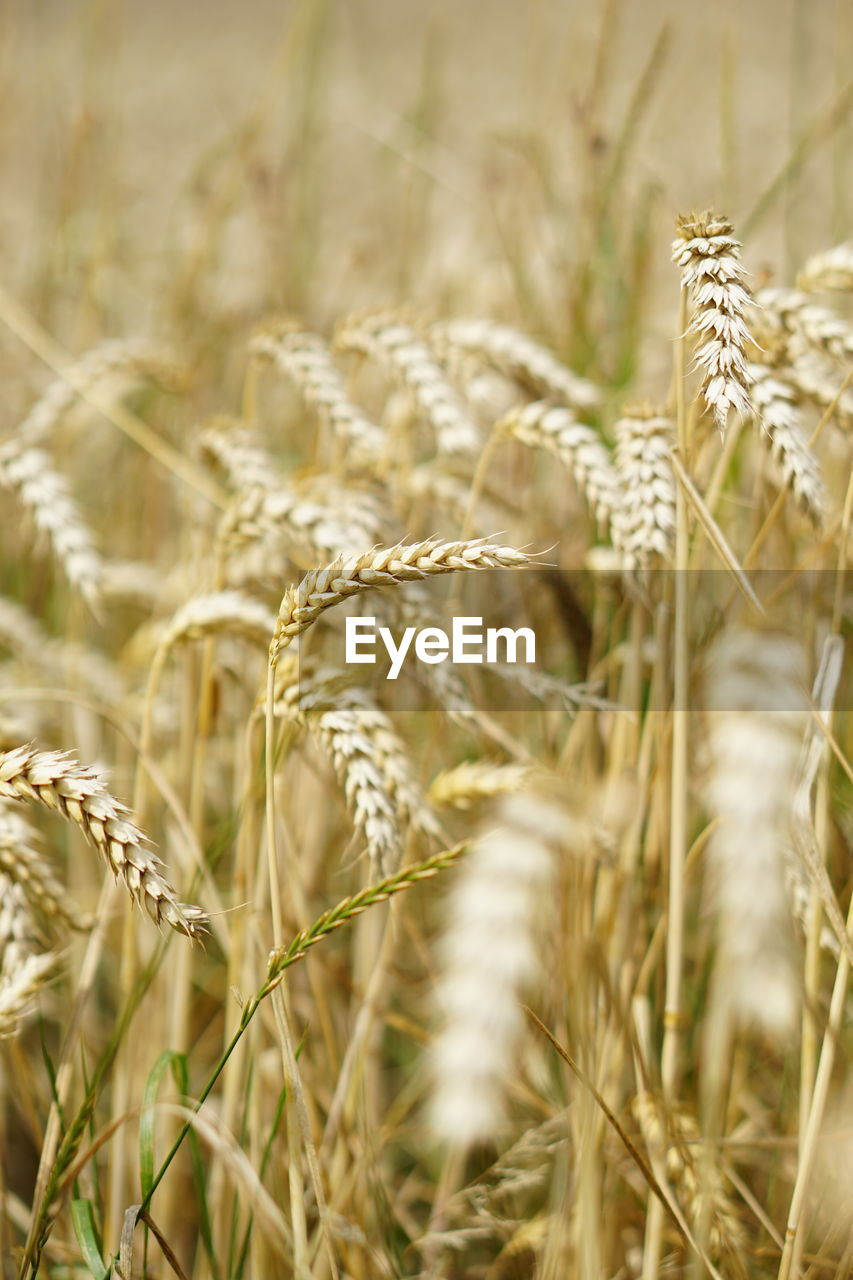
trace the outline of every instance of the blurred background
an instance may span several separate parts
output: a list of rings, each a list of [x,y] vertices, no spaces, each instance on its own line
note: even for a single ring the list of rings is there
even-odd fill
[[[534,0],[522,6],[509,0],[241,0],[147,0],[4,0],[0,84],[7,107],[0,133],[0,271],[5,282],[75,354],[104,336],[155,331],[221,354],[224,340],[272,309],[297,313],[322,328],[359,306],[407,303],[430,313],[477,312],[512,321],[552,342],[574,365],[622,390],[633,385],[641,365],[652,386],[668,368],[674,283],[668,250],[676,212],[713,205],[733,218],[754,275],[789,280],[807,255],[850,232],[853,9],[841,0],[757,0],[741,3]]]

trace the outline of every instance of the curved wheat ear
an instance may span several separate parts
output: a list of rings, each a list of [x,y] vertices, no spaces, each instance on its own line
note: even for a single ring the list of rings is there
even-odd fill
[[[198,640],[224,631],[261,645],[267,645],[275,627],[276,616],[271,609],[236,590],[224,590],[200,596],[186,602],[165,625],[158,646],[161,650],[168,650],[181,642]]]
[[[79,912],[50,864],[40,856],[35,846],[36,833],[24,818],[3,806],[0,810],[0,871],[19,887],[30,905],[47,919],[81,931],[90,928],[90,920]]]
[[[794,289],[782,288],[764,288],[756,296],[756,302],[765,309],[767,321],[790,334],[801,337],[808,346],[837,360],[848,361],[853,357],[853,327],[829,308],[816,303],[809,294]]]
[[[38,994],[58,967],[58,957],[51,953],[31,954],[0,972],[0,1038],[12,1035],[19,1029],[21,1020]]]
[[[179,386],[183,380],[177,366],[162,353],[142,342],[123,340],[110,340],[91,350],[74,363],[70,371],[74,376],[74,385],[62,377],[57,378],[34,405],[14,434],[21,445],[34,446],[49,437],[62,418],[77,402],[81,395],[97,387],[101,391],[109,390],[114,402],[123,398],[144,381],[156,381],[169,388]]]
[[[271,359],[281,371],[296,384],[306,401],[331,428],[337,437],[365,459],[375,459],[383,454],[387,445],[386,433],[347,397],[343,379],[325,342],[319,335],[300,329],[298,325],[285,322],[262,330],[249,341],[250,353]]]
[[[480,319],[457,319],[438,323],[430,327],[429,335],[438,350],[454,350],[476,355],[538,397],[548,397],[582,412],[593,410],[599,405],[601,397],[597,387],[562,364],[552,352],[512,327]]]
[[[162,873],[163,862],[151,851],[147,838],[129,819],[129,811],[108,792],[102,779],[94,769],[79,764],[70,753],[40,752],[30,745],[0,753],[0,797],[13,800],[28,800],[57,811],[78,826],[87,840],[103,857],[115,876],[121,876],[134,900],[142,903],[155,923],[166,922],[172,929],[195,939],[205,933],[208,917],[200,907],[179,902],[174,890]]]
[[[481,432],[470,416],[461,398],[447,379],[428,346],[413,328],[390,313],[381,312],[347,319],[336,330],[335,345],[339,350],[359,352],[390,366],[403,386],[408,389],[419,409],[435,431],[439,452],[443,454],[470,454],[478,451],[482,443]]]
[[[809,291],[835,290],[840,291],[853,291],[853,241],[849,241],[810,257],[796,281],[799,289]]]
[[[773,368],[752,362],[748,367],[752,383],[751,394],[757,422],[762,428],[762,437],[780,467],[784,485],[791,490],[799,506],[817,527],[822,524],[825,511],[825,493],[818,459],[812,451],[801,423],[796,391]]]
[[[270,649],[270,660],[274,665],[280,653],[293,639],[311,626],[322,612],[357,594],[378,587],[423,580],[433,576],[460,571],[494,568],[516,568],[536,563],[534,558],[526,553],[480,539],[450,542],[431,539],[416,543],[376,549],[361,555],[342,557],[324,568],[310,571],[295,588],[289,588],[282,600]]]
[[[709,763],[705,792],[710,811],[721,819],[708,844],[709,885],[717,909],[719,936],[717,967],[718,1000],[740,1020],[756,1023],[770,1033],[782,1036],[795,1024],[799,992],[791,956],[791,914],[786,895],[783,851],[789,829],[798,763],[807,721],[803,649],[785,636],[735,628],[721,637],[710,657],[705,689]]]
[[[487,760],[465,761],[451,769],[441,771],[433,780],[428,789],[427,796],[435,806],[469,810],[487,800],[491,801],[500,796],[521,791],[529,782],[532,771],[530,766],[515,763],[503,764]]]
[[[340,487],[322,478],[311,485],[304,494],[285,488],[275,490],[257,489],[248,491],[239,498],[230,514],[228,538],[236,546],[256,543],[274,559],[276,551],[302,564],[341,554],[346,547],[369,544],[380,540],[385,526],[381,514],[371,495]]]
[[[594,428],[578,421],[570,410],[544,401],[538,401],[514,410],[498,424],[496,430],[505,432],[529,446],[543,448],[557,457],[572,474],[579,489],[584,496],[596,520],[603,524],[609,520],[618,503],[618,482],[609,451]]]
[[[49,455],[41,449],[20,448],[16,441],[9,441],[0,452],[0,484],[16,492],[22,504],[30,510],[37,528],[47,535],[70,583],[79,590],[91,604],[99,598],[102,561],[80,516],[65,479],[53,469]]]
[[[341,781],[356,830],[365,837],[368,855],[385,875],[400,863],[407,831],[412,825],[437,835],[438,829],[425,805],[420,788],[411,769],[407,749],[393,727],[390,720],[365,691],[347,686],[344,672],[322,671],[306,677],[304,670],[292,672],[295,678],[277,695],[274,714],[286,716],[319,737]]]
[[[551,899],[556,868],[556,852],[564,825],[562,811],[539,797],[527,794],[503,798],[496,809],[494,824],[476,841],[452,890],[448,908],[448,922],[442,944],[442,974],[437,995],[444,1023],[433,1049],[433,1093],[430,1109],[431,1126],[438,1137],[463,1149],[478,1141],[494,1139],[503,1117],[505,1090],[515,1068],[514,1058],[524,1024],[520,995],[541,972],[541,918]]]
[[[676,222],[678,235],[672,246],[673,261],[680,267],[682,288],[690,291],[694,311],[687,331],[700,336],[701,343],[696,352],[696,361],[705,371],[701,390],[721,432],[725,429],[730,409],[745,415],[750,409],[749,382],[744,351],[749,335],[743,316],[750,302],[750,295],[745,285],[746,274],[740,262],[741,243],[734,238],[732,223],[710,212],[679,217]]]
[[[672,422],[649,407],[639,406],[625,411],[625,415],[616,423],[616,466],[621,498],[612,519],[613,544],[621,551],[625,569],[648,566],[654,558],[669,559],[675,535],[676,485],[671,460],[674,435]]]

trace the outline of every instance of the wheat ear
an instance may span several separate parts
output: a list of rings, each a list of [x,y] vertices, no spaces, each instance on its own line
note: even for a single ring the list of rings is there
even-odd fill
[[[534,558],[526,553],[481,539],[449,542],[430,539],[421,542],[374,549],[364,554],[340,558],[326,567],[309,572],[296,587],[289,588],[282,600],[270,649],[270,660],[274,664],[282,650],[315,622],[322,612],[355,595],[374,588],[424,580],[431,577],[458,571],[523,567],[535,563]]]
[[[338,328],[335,335],[335,344],[340,350],[359,352],[390,366],[399,381],[411,394],[419,409],[435,431],[439,452],[445,454],[469,454],[477,452],[482,443],[480,430],[471,418],[462,399],[447,379],[428,346],[414,329],[391,313],[380,312],[346,319]]]
[[[434,324],[428,334],[439,351],[449,350],[477,355],[536,396],[549,397],[580,412],[594,410],[600,403],[600,393],[594,384],[576,374],[568,368],[548,349],[512,327],[481,319],[457,319]]]
[[[387,442],[386,434],[347,396],[343,379],[324,340],[318,335],[304,330],[294,323],[284,322],[266,327],[252,338],[249,349],[252,354],[268,358],[298,387],[307,402],[323,421],[328,422],[336,436],[364,459],[375,459],[384,452]]]
[[[849,241],[817,254],[808,259],[797,279],[798,288],[805,291],[821,291],[826,290],[853,291],[853,241]]]
[[[762,429],[762,438],[779,465],[784,486],[790,489],[800,507],[816,526],[822,525],[825,512],[825,493],[819,461],[809,446],[808,438],[801,422],[797,393],[778,371],[764,364],[750,363],[748,367],[751,380],[751,396],[757,422]]]
[[[676,529],[676,486],[671,459],[675,430],[671,421],[648,406],[638,406],[627,410],[616,426],[616,467],[619,484],[619,504],[612,518],[612,535],[614,544],[622,554],[625,569],[648,566],[653,560],[671,559]]]
[[[749,336],[744,316],[751,297],[745,285],[746,274],[740,262],[740,242],[734,238],[732,223],[710,211],[700,214],[693,213],[677,218],[678,235],[672,246],[673,261],[680,267],[682,288],[690,293],[693,309],[688,331],[699,336],[701,344],[695,354],[696,361],[704,370],[702,393],[721,432],[725,429],[730,410],[743,414],[750,411],[749,379],[744,352]]]
[[[171,928],[191,938],[199,937],[206,931],[207,915],[200,907],[179,902],[174,890],[162,873],[163,862],[151,851],[147,838],[129,819],[129,811],[109,793],[99,774],[92,768],[79,764],[70,753],[37,751],[33,746],[23,746],[0,753],[0,798],[32,801],[54,810],[78,826],[87,840],[103,857],[115,876],[121,876],[134,900],[142,903],[155,923],[166,922]]]
[[[597,521],[603,523],[609,520],[618,503],[618,483],[609,451],[596,430],[577,420],[572,410],[544,401],[538,401],[514,410],[499,423],[495,430],[505,432],[530,447],[543,448],[557,457],[571,473]]]
[[[19,1029],[20,1022],[35,998],[55,971],[58,963],[58,957],[52,953],[31,953],[0,974],[0,1038],[12,1035]]]

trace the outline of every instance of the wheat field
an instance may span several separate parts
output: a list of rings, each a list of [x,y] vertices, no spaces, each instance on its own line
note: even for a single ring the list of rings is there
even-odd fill
[[[853,12],[839,0],[733,3],[391,0],[207,0],[6,0],[0,12],[0,264],[0,1277],[137,1280],[654,1280],[658,1277],[832,1280],[853,1275],[853,940],[850,530],[853,519]],[[483,655],[465,660],[473,622],[486,621]]]

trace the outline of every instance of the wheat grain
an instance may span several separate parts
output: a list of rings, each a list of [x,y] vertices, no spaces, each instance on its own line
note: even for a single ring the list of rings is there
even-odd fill
[[[618,503],[618,483],[609,451],[596,431],[591,427],[578,421],[570,410],[545,401],[538,401],[514,410],[498,424],[496,430],[506,432],[530,447],[543,448],[557,457],[572,474],[579,489],[584,496],[596,520],[603,525],[609,520]]]
[[[339,350],[359,352],[390,366],[400,381],[409,391],[419,409],[435,431],[439,452],[446,455],[475,453],[481,446],[481,433],[469,415],[461,398],[445,376],[426,343],[410,325],[404,323],[391,313],[379,312],[345,319],[335,332],[335,345]]]
[[[514,1059],[524,1025],[519,996],[540,973],[542,949],[539,935],[543,911],[549,901],[555,873],[555,855],[563,825],[562,814],[552,803],[531,794],[503,797],[495,811],[495,825],[478,838],[451,893],[442,947],[442,975],[437,994],[443,1025],[434,1044],[432,1056],[433,1091],[430,1108],[431,1129],[441,1140],[464,1149],[478,1141],[494,1139],[502,1122],[505,1088],[514,1071]]]
[[[537,397],[548,398],[581,412],[597,409],[601,396],[594,384],[576,374],[560,362],[553,353],[521,332],[509,326],[482,319],[455,319],[437,323],[430,328],[429,335],[439,351],[457,351],[476,355],[493,365],[495,369],[509,376]]]
[[[757,422],[762,429],[762,436],[780,467],[784,486],[790,488],[801,508],[818,527],[822,524],[825,512],[825,493],[819,461],[809,446],[801,421],[797,393],[775,370],[763,364],[749,363],[748,368],[751,380],[751,395]]]
[[[342,377],[325,342],[319,335],[300,329],[297,324],[284,322],[264,329],[255,335],[249,344],[251,353],[273,360],[280,370],[296,384],[307,402],[332,429],[336,436],[353,450],[362,461],[374,461],[386,451],[387,441],[384,431],[369,419],[363,411],[348,398]]]
[[[624,569],[646,568],[655,560],[667,561],[671,557],[675,535],[676,487],[671,458],[674,441],[673,423],[647,405],[627,409],[616,425],[616,468],[619,486],[619,503],[611,522],[613,542],[622,554]]]
[[[430,539],[420,542],[376,549],[362,554],[342,557],[326,567],[309,572],[296,587],[289,588],[282,599],[270,651],[270,659],[274,664],[280,652],[297,636],[309,628],[324,611],[359,593],[379,587],[424,580],[433,576],[459,571],[524,567],[535,563],[534,558],[526,553],[481,539],[449,542]]]
[[[710,212],[682,216],[677,219],[678,236],[671,247],[673,260],[681,269],[681,288],[690,291],[693,309],[688,331],[699,335],[701,343],[696,352],[696,361],[704,370],[702,393],[721,432],[725,429],[730,410],[743,414],[750,410],[749,383],[744,351],[749,335],[744,317],[751,298],[745,286],[746,274],[740,262],[740,242],[734,238],[732,223]]]
[[[23,746],[0,753],[0,798],[35,802],[56,811],[79,827],[86,839],[103,857],[115,876],[121,876],[133,899],[143,904],[156,924],[164,921],[176,931],[194,939],[206,931],[207,916],[199,907],[179,902],[174,890],[162,873],[162,862],[151,850],[146,837],[130,820],[129,811],[108,792],[102,779],[94,769],[79,764],[70,753],[37,751],[33,746]]]
[[[199,441],[202,453],[212,460],[225,472],[233,489],[238,493],[252,491],[256,489],[265,491],[282,487],[285,482],[279,465],[248,427],[226,417],[218,417],[209,422],[201,433]]]

